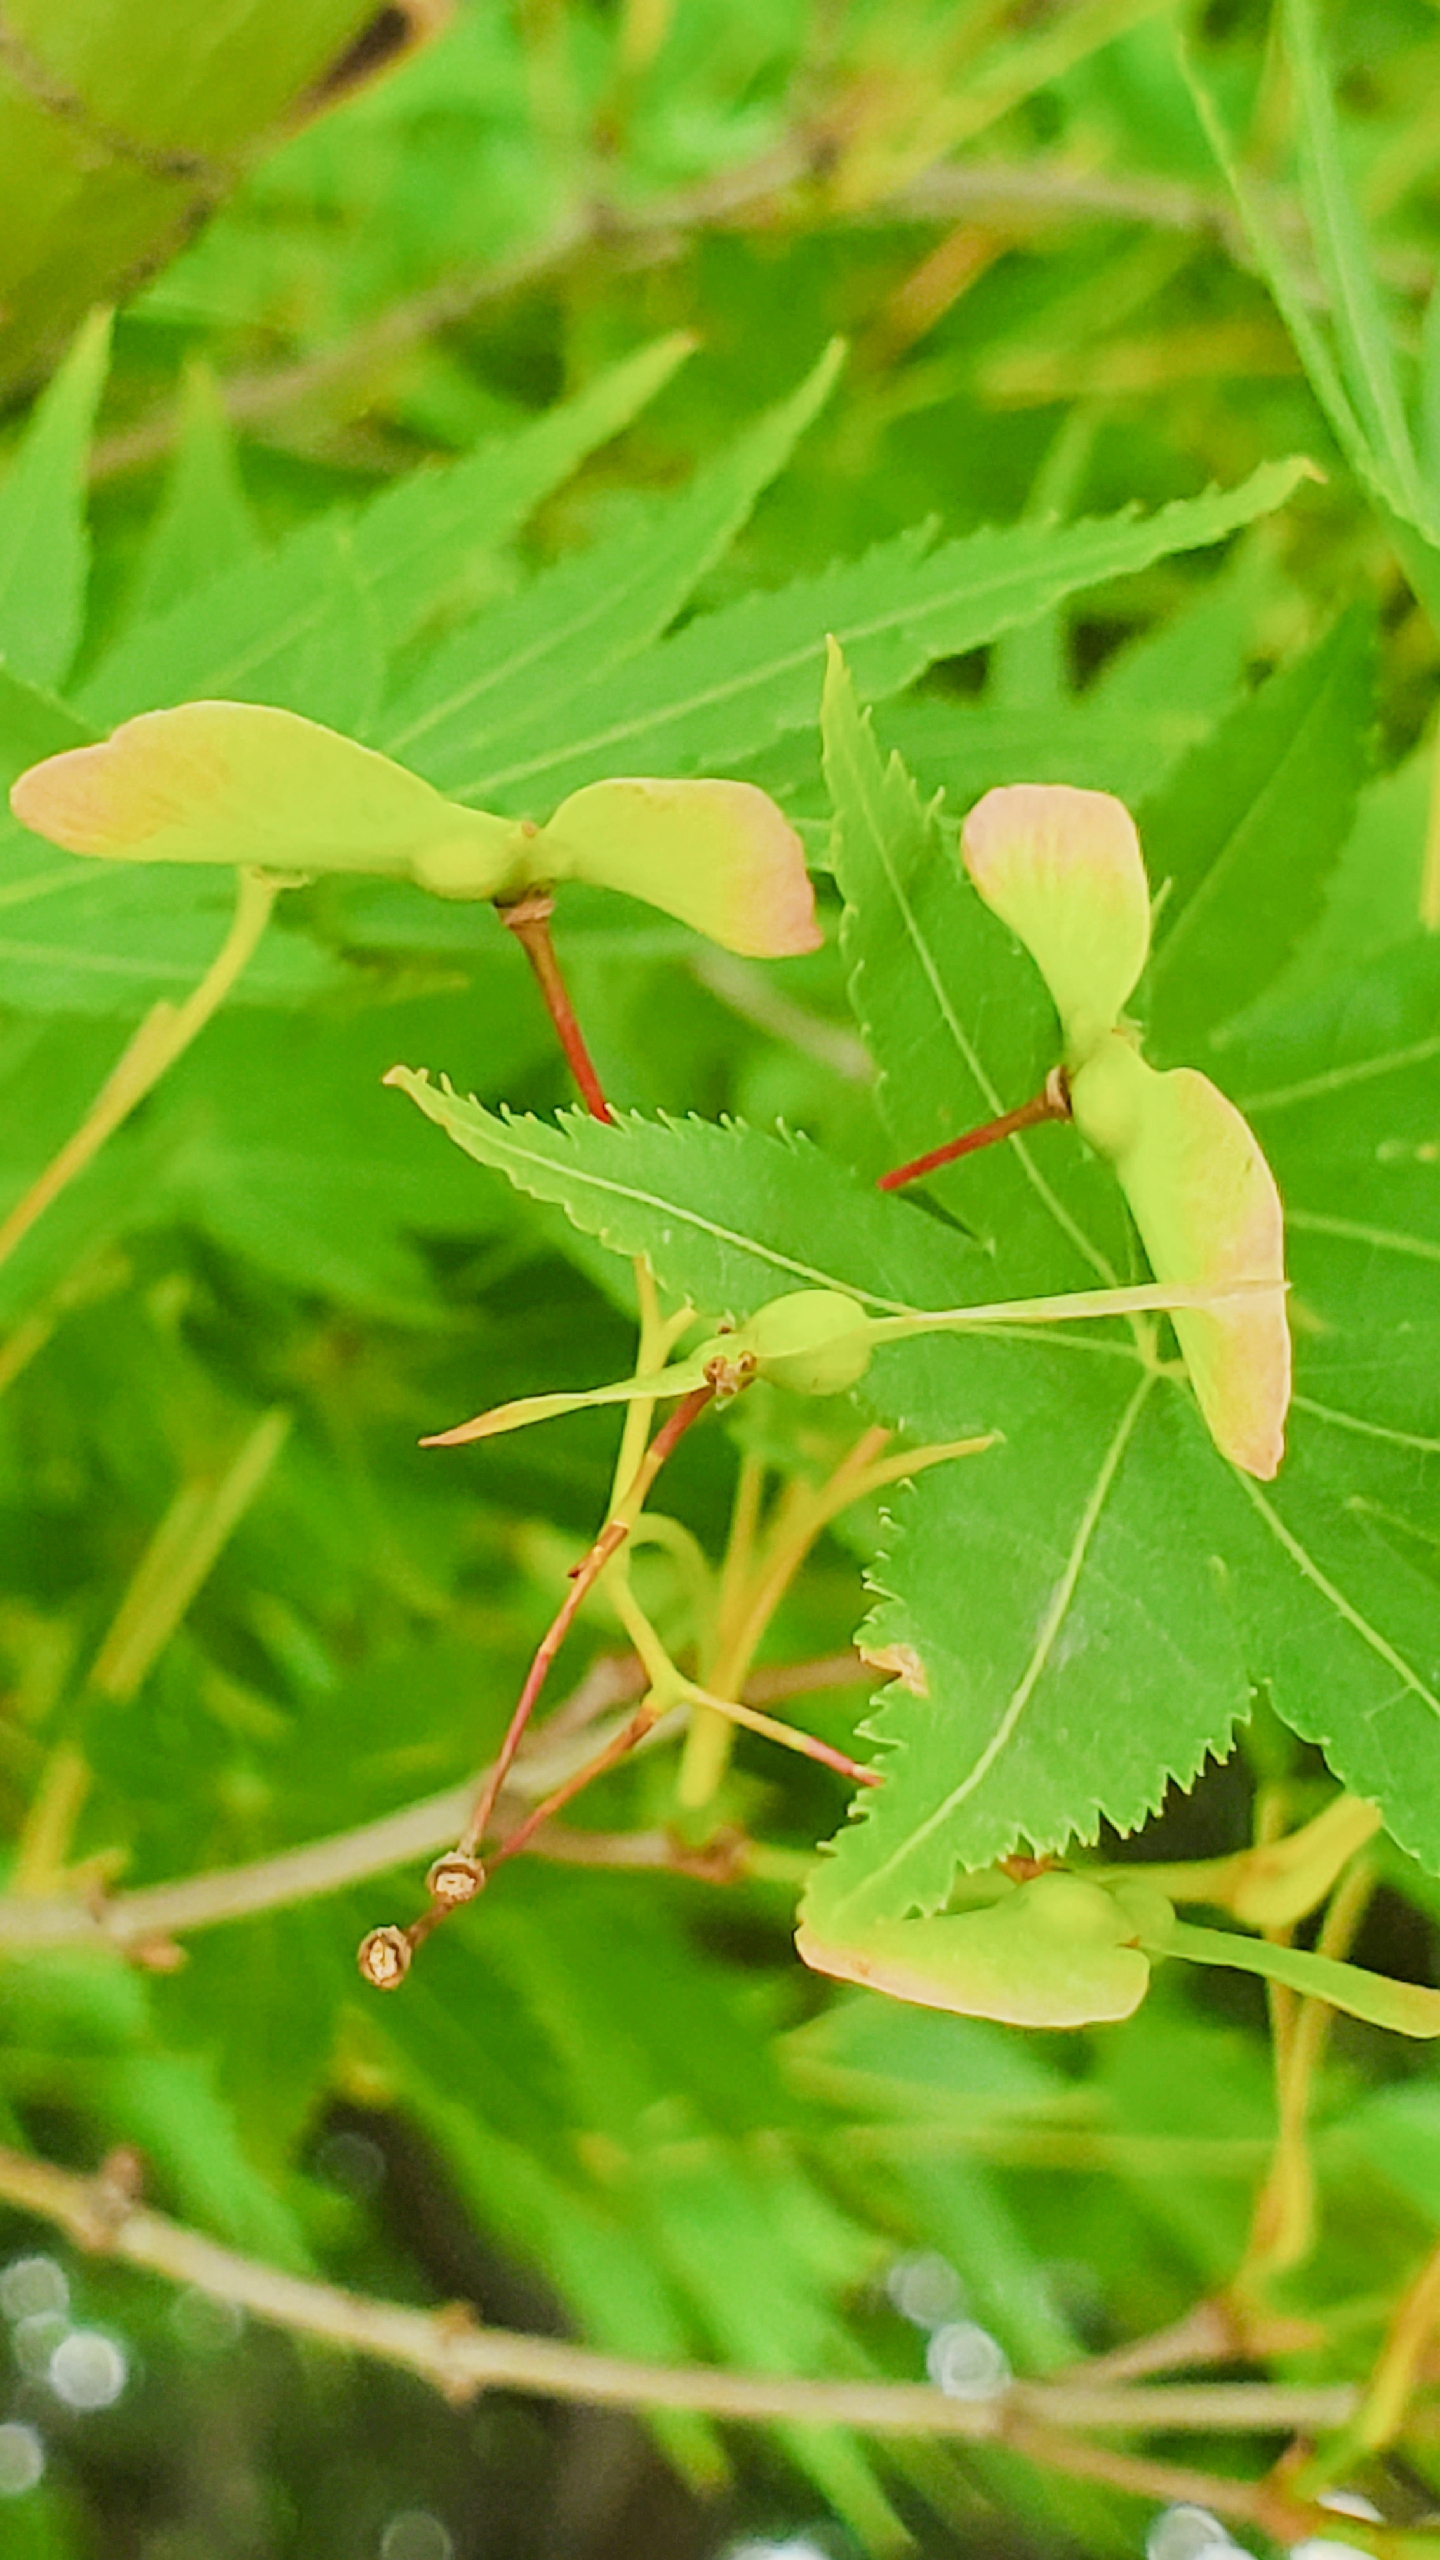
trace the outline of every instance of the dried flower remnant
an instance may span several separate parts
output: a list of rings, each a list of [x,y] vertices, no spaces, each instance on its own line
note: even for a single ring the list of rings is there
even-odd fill
[[[357,1965],[363,1979],[375,1989],[392,1990],[399,1987],[409,1970],[413,1954],[412,1942],[404,1931],[392,1924],[372,1929],[362,1941],[357,1952]]]
[[[433,1899],[447,1908],[459,1907],[477,1897],[486,1882],[485,1868],[475,1857],[457,1851],[444,1854],[433,1862],[426,1879],[426,1887]]]

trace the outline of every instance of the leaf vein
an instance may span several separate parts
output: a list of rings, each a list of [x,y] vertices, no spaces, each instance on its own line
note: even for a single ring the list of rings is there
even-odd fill
[[[1236,1472],[1243,1489],[1279,1543],[1303,1575],[1372,1652],[1392,1670],[1405,1688],[1440,1718],[1440,1699],[1412,1666],[1326,1574],[1249,1477]]]
[[[1094,1536],[1123,1458],[1154,1380],[1153,1372],[1142,1379],[1118,1423],[1083,1508],[1062,1574],[1053,1589],[1028,1662],[988,1743],[962,1781],[865,1881],[872,1888],[975,1793],[1012,1739],[1046,1669],[1073,1602]]]

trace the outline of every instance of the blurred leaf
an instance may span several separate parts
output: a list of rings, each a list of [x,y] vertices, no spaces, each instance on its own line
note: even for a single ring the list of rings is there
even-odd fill
[[[407,639],[471,576],[477,563],[504,544],[542,500],[577,468],[587,454],[622,431],[659,391],[693,350],[693,339],[675,332],[609,369],[567,402],[556,406],[511,435],[485,438],[461,463],[412,474],[389,487],[361,511],[355,526],[355,563],[372,594],[391,650]]]
[[[1183,549],[1203,546],[1285,502],[1307,468],[1303,463],[1265,464],[1241,489],[1174,503],[1147,520],[1126,516],[1059,529],[1022,524],[978,533],[933,549],[922,530],[769,596],[754,596],[698,620],[629,667],[598,679],[572,708],[573,734],[563,742],[506,752],[503,740],[483,743],[462,723],[433,753],[396,728],[385,739],[453,796],[475,801],[543,804],[615,769],[669,772],[723,768],[814,719],[828,635],[838,638],[867,697],[897,693],[936,659],[972,648],[1052,608],[1064,597]]]
[[[265,703],[296,711],[340,730],[364,733],[378,699],[383,673],[383,635],[370,587],[360,571],[349,530],[323,518],[296,535],[279,554],[242,562],[154,619],[133,624],[76,692],[80,711],[102,731],[144,709],[168,707],[189,699],[228,699]]]
[[[1261,995],[1321,913],[1330,874],[1352,825],[1359,791],[1367,772],[1375,648],[1374,621],[1362,607],[1353,607],[1318,646],[1244,702],[1173,773],[1164,795],[1142,811],[1141,830],[1158,904],[1154,954],[1146,983],[1157,1058],[1165,1063],[1194,1058],[1200,1044]]]
[[[677,497],[643,504],[618,531],[591,550],[542,574],[521,595],[456,632],[385,714],[380,733],[387,748],[431,779],[471,773],[481,753],[504,757],[506,740],[541,726],[550,737],[575,719],[593,690],[662,632],[688,602],[698,582],[743,525],[764,488],[780,472],[833,388],[844,354],[836,342],[792,395],[770,411]],[[472,797],[468,784],[449,779],[438,784],[453,797]]]
[[[85,471],[91,429],[109,361],[109,314],[96,313],[85,323],[59,372],[38,403],[0,485],[0,656],[17,675],[44,687],[65,679],[82,633],[91,550],[85,517]]]
[[[175,453],[162,499],[149,529],[130,603],[130,614],[138,621],[154,620],[221,575],[250,561],[262,545],[239,471],[235,441],[214,376],[199,362],[184,375],[181,423]]]

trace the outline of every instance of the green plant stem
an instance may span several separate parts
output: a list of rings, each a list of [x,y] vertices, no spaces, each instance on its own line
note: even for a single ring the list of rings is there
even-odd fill
[[[762,1511],[767,1471],[765,1463],[747,1451],[741,1457],[720,1577],[712,1639],[701,1652],[703,1676],[709,1687],[728,1687],[728,1634],[742,1608]],[[722,1778],[731,1749],[732,1728],[717,1712],[700,1707],[691,1715],[677,1779],[677,1800],[682,1808],[695,1809],[709,1802]]]
[[[1199,1963],[1248,1972],[1394,2032],[1424,2039],[1440,2036],[1440,1990],[1395,1980],[1301,1949],[1175,1922],[1162,1941],[1157,1940],[1149,1951]]]
[[[1259,1841],[1252,1847],[1211,1860],[1145,1863],[1138,1873],[1171,1901],[1204,1903],[1227,1910],[1253,1927],[1278,1927],[1298,1923],[1330,1893],[1348,1861],[1380,1830],[1381,1817],[1377,1806],[1342,1793],[1334,1798],[1313,1820],[1292,1832]],[[1097,1880],[1106,1883],[1133,1881],[1138,1871],[1133,1863],[1096,1869]]]
[[[1220,1290],[1178,1283],[1149,1283],[955,1308],[873,1318],[868,1329],[872,1343],[907,1340],[931,1333],[1000,1327],[1015,1324],[1056,1323],[1190,1309],[1210,1309],[1274,1290],[1277,1284],[1267,1280]]]
[[[224,943],[197,986],[178,1007],[165,1002],[155,1007],[138,1029],[84,1119],[0,1225],[0,1264],[11,1255],[41,1216],[88,1165],[111,1136],[191,1044],[236,983],[262,937],[282,884],[257,871],[243,870],[238,873],[235,913]]]
[[[1315,2235],[1315,2182],[1307,2131],[1311,2094],[1325,2055],[1335,2012],[1323,1998],[1301,1998],[1283,2043],[1276,2039],[1278,2126],[1273,2158],[1254,2210],[1245,2263],[1235,2281],[1238,2292],[1301,2263],[1309,2255]],[[1369,1864],[1352,1867],[1334,1895],[1317,1940],[1316,1954],[1341,1961],[1348,1955],[1378,1880]]]
[[[826,1766],[858,1785],[877,1786],[882,1783],[882,1774],[806,1732],[788,1725],[738,1701],[727,1700],[695,1684],[685,1683],[684,1695],[694,1704],[744,1729],[752,1730],[779,1745]]]
[[[979,1453],[994,1444],[995,1434],[879,1456],[890,1436],[884,1429],[864,1433],[824,1485],[814,1488],[797,1479],[789,1486],[756,1559],[753,1517],[736,1511],[742,1534],[738,1550],[744,1565],[732,1573],[727,1606],[722,1608],[716,1652],[706,1671],[682,1766],[677,1790],[680,1803],[691,1811],[709,1801],[724,1774],[735,1722],[744,1722],[715,1701],[715,1691],[732,1698],[741,1690],[772,1619],[822,1531],[856,1501],[950,1459]],[[862,1771],[861,1783],[875,1784],[876,1772]],[[861,1765],[847,1760],[846,1775]]]
[[[1394,2442],[1401,2430],[1423,2357],[1440,2323],[1440,2250],[1436,2248],[1400,2301],[1373,2372],[1356,2428],[1357,2441],[1372,2453]]]

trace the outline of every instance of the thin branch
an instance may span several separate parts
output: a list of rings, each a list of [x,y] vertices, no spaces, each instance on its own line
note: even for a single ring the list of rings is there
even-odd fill
[[[936,1147],[926,1153],[879,1176],[877,1187],[890,1192],[971,1154],[1001,1142],[1047,1122],[1068,1120],[1072,1116],[1066,1079],[1062,1070],[1052,1070],[1041,1091],[1027,1102]]]
[[[601,2354],[564,2342],[478,2326],[468,2305],[429,2311],[358,2295],[251,2260],[129,2200],[115,2180],[85,2178],[8,2148],[0,2148],[0,2200],[59,2225],[81,2249],[101,2252],[243,2308],[256,2317],[411,2370],[458,2404],[495,2387],[595,2405],[697,2410],[731,2421],[837,2423],[872,2433],[926,2433],[1005,2442],[1071,2468],[1044,2430],[1073,2427],[1131,2432],[1314,2432],[1346,2425],[1359,2398],[1351,2384],[1297,2388],[1260,2383],[1099,2390],[1063,2383],[1016,2383],[988,2402],[958,2401],[927,2385],[866,2380],[836,2381],[653,2364]],[[1204,2504],[1223,2507],[1210,2490],[1224,2485],[1197,2474]]]
[[[1007,2443],[1036,2464],[1102,2482],[1129,2495],[1163,2503],[1195,2505],[1258,2527],[1282,2546],[1334,2531],[1334,2519],[1321,2509],[1301,2506],[1268,2482],[1248,2483],[1230,2476],[1218,2476],[1084,2442],[1045,2425],[1026,2425],[1022,2419],[1007,2430]],[[1164,2399],[1164,2391],[1133,2394],[1134,2398]]]
[[[1070,2368],[1064,2379],[1109,2385],[1132,2382],[1160,2373],[1209,2364],[1264,2361],[1268,2355],[1311,2352],[1325,2343],[1325,2331],[1316,2321],[1253,2310],[1244,2303],[1222,2296],[1203,2299],[1176,2323]]]
[[[233,423],[251,427],[384,371],[428,338],[600,254],[632,262],[673,255],[691,236],[715,229],[772,228],[780,216],[797,219],[796,191],[824,170],[833,155],[844,113],[839,110],[791,133],[755,160],[634,208],[593,200],[570,207],[544,236],[397,304],[334,345],[296,362],[232,376],[220,390]],[[1005,227],[1021,238],[1057,224],[1108,220],[1209,238],[1242,268],[1254,262],[1228,196],[1161,179],[1116,177],[1056,160],[1018,163],[988,158],[938,163],[877,203],[837,204],[827,194],[817,200],[826,225],[949,224],[963,218]],[[149,466],[169,453],[179,428],[179,404],[167,403],[154,414],[101,440],[94,449],[90,475],[98,481]],[[1424,291],[1430,267],[1392,256],[1386,261],[1387,279],[1411,294]],[[1306,245],[1303,219],[1294,198],[1275,196],[1271,212],[1300,250]],[[1324,289],[1312,271],[1305,278],[1305,299],[1323,308]]]
[[[199,1930],[315,1899],[441,1851],[456,1838],[471,1807],[479,1780],[475,1777],[369,1823],[245,1864],[91,1901],[73,1893],[32,1899],[15,1893],[0,1898],[0,1947],[16,1950],[79,1944],[132,1953]],[[532,1801],[590,1755],[593,1717],[641,1694],[644,1668],[634,1658],[603,1656],[516,1762],[498,1809],[497,1826],[503,1839]],[[848,1654],[766,1669],[744,1685],[744,1699],[758,1706],[871,1678],[859,1656]],[[592,1843],[606,1835],[548,1830],[531,1842],[535,1852],[564,1862],[598,1863]],[[617,1836],[609,1864],[662,1865],[650,1833]],[[648,1846],[622,1849],[624,1841]]]
[[[514,1761],[546,1677],[583,1602],[628,1533],[627,1523],[611,1520],[572,1572],[568,1593],[536,1651],[496,1759],[490,1767],[457,1843],[461,1855],[474,1855],[483,1838],[498,1796]]]

